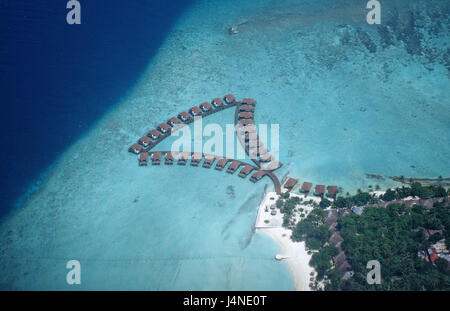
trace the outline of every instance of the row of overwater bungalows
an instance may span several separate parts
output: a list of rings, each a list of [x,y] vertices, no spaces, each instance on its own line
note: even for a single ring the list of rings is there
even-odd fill
[[[288,178],[284,184],[284,188],[288,191],[292,191],[292,190],[298,182],[298,180],[293,178]],[[305,197],[307,197],[312,187],[312,183],[308,182],[304,182],[299,190],[300,192],[305,194]],[[326,195],[332,198],[336,198],[336,196],[338,188],[337,186],[328,186]],[[322,197],[325,193],[325,185],[316,185],[314,191],[314,195]]]
[[[204,102],[198,106],[194,106],[187,111],[180,112],[177,117],[171,117],[166,123],[162,123],[155,128],[147,132],[146,136],[141,137],[138,142],[129,147],[129,152],[139,154],[144,151],[147,151],[154,147],[160,140],[170,135],[172,129],[176,129],[193,121],[195,117],[208,115],[221,110],[227,106],[236,105],[236,97],[232,94],[226,94],[223,99],[221,98],[216,98],[209,102]],[[141,163],[145,163],[143,159]],[[141,158],[144,159],[145,155]]]

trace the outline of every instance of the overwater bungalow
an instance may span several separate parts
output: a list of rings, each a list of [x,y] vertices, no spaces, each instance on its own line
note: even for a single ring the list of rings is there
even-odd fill
[[[259,158],[260,161],[263,162],[268,162],[272,160],[272,155],[266,152],[266,153],[261,155]],[[263,147],[262,149],[264,149]]]
[[[235,160],[233,161],[232,161],[230,165],[228,167],[227,172],[233,174],[242,164],[242,162]]]
[[[178,116],[181,120],[181,121],[185,122],[189,120],[190,118],[191,120],[191,116],[188,112],[185,111],[181,112]]]
[[[255,148],[260,147],[260,148],[264,146],[262,142],[258,140],[250,140],[248,143],[249,148]]]
[[[200,104],[200,108],[203,112],[207,112],[211,110],[212,108],[213,110],[213,106],[208,102],[203,102],[205,103]]]
[[[254,118],[254,114],[251,112],[247,112],[243,111],[245,112],[240,112],[239,115],[239,119],[252,119]]]
[[[173,127],[177,124],[181,124],[181,120],[180,119],[176,117],[174,117],[170,118],[167,122],[167,124],[168,124],[172,127]]]
[[[167,152],[165,155],[165,164],[168,165],[172,165],[174,161],[175,157],[177,153],[175,152]]]
[[[163,123],[159,125],[158,125],[157,129],[162,133],[164,134],[168,132],[170,130],[170,126],[168,124],[164,123]]]
[[[132,153],[138,154],[144,149],[141,145],[137,144],[133,144],[133,145],[129,147],[128,151]]]
[[[212,155],[207,155],[206,157],[205,155],[205,160],[203,164],[203,167],[208,168],[210,168],[213,163],[214,162],[216,157]]]
[[[328,186],[327,196],[332,198],[336,198],[336,196],[338,188],[337,186]]]
[[[255,169],[252,165],[245,165],[241,170],[239,173],[239,176],[243,178],[245,178],[249,173]]]
[[[202,153],[198,153],[194,152],[192,155],[191,160],[191,166],[198,166],[202,159],[203,159],[203,155]]]
[[[195,106],[191,108],[190,107],[189,111],[192,115],[192,116],[196,117],[194,116],[200,116],[202,114],[202,110],[197,106]]]
[[[224,96],[224,99],[227,104],[231,104],[235,102],[236,99],[234,95],[232,94],[228,94]]]
[[[268,150],[266,148],[262,147],[262,142],[261,144],[258,148],[257,151],[257,155],[260,156],[264,155],[268,153]]]
[[[177,164],[180,165],[186,165],[187,160],[189,159],[191,154],[188,152],[180,152],[178,155],[178,159]]]
[[[230,160],[226,158],[220,158],[217,162],[215,168],[217,170],[222,170],[228,162]]]
[[[277,161],[273,161],[271,162],[263,169],[268,170],[270,171],[275,170],[281,167],[283,165],[279,162]]]
[[[308,182],[304,182],[301,187],[300,192],[305,193],[305,196],[307,196],[310,191],[311,187],[312,187],[312,183]]]
[[[296,184],[297,184],[298,180],[299,179],[289,178],[284,185],[284,189],[285,188],[289,191],[291,191]]]
[[[243,104],[239,106],[239,110],[245,112],[250,112],[254,113],[255,109],[252,105]]]
[[[139,166],[147,166],[148,164],[148,159],[149,155],[148,152],[143,152],[139,154],[138,157],[139,162]]]
[[[322,197],[324,195],[325,191],[325,185],[316,185],[314,193],[316,196],[320,196]]]
[[[223,100],[220,98],[216,98],[212,100],[212,104],[214,108],[218,108],[224,105],[224,100]]]
[[[256,127],[254,124],[253,125],[241,126],[240,128],[241,132],[246,133],[255,133],[257,132]]]
[[[158,139],[161,135],[161,132],[155,129],[152,130],[147,133],[148,134],[146,135],[154,140]]]
[[[246,131],[245,136],[245,141],[247,142],[251,140],[253,141],[257,140],[258,137],[256,133],[247,133]]]
[[[262,170],[259,170],[257,171],[252,175],[250,179],[252,182],[256,182],[260,180],[261,178],[265,176],[266,172]]]
[[[161,161],[162,155],[162,153],[160,152],[154,152],[151,157],[152,161],[152,165],[159,165]]]
[[[242,100],[242,104],[246,104],[254,106],[256,105],[256,101],[252,98],[245,98]]]
[[[142,137],[138,140],[138,142],[139,144],[145,147],[146,147],[153,141],[149,138],[150,137],[144,136]]]
[[[241,119],[240,122],[241,125],[245,126],[249,125],[253,125],[255,124],[254,120],[250,119]]]

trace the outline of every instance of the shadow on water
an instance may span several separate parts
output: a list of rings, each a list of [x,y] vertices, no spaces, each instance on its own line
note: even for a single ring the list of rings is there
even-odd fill
[[[42,172],[72,143],[83,134],[132,87],[146,68],[172,26],[193,0],[153,0],[149,1],[129,0],[112,0],[81,1],[81,25],[67,25],[66,20],[66,1],[24,0],[0,2],[0,77],[2,109],[1,118],[3,129],[0,134],[3,148],[0,158],[1,179],[0,184],[0,216],[4,216],[12,207],[19,196],[29,189]]]

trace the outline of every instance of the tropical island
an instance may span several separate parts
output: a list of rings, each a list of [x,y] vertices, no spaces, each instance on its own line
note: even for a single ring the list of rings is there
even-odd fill
[[[441,185],[426,185],[413,181],[408,188],[404,186],[380,192],[379,186],[369,186],[369,191],[365,192],[360,190],[354,195],[338,193],[336,198],[315,197],[309,198],[288,191],[281,194],[272,208],[276,207],[282,216],[282,227],[290,232],[291,245],[301,245],[307,253],[310,267],[316,271],[302,277],[309,278],[309,289],[314,290],[450,290],[450,214],[449,191]],[[381,268],[381,284],[367,284],[366,277],[368,270],[366,266],[370,260],[379,260]]]

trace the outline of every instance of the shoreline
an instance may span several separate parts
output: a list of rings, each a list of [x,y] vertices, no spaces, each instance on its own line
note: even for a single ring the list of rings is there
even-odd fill
[[[315,270],[309,264],[312,255],[308,255],[304,241],[300,242],[295,242],[291,240],[292,230],[282,227],[282,215],[277,207],[275,210],[277,211],[277,215],[270,215],[270,206],[274,204],[278,198],[278,195],[274,192],[268,192],[265,195],[259,206],[255,226],[255,230],[260,233],[264,234],[269,237],[281,247],[281,254],[274,254],[274,261],[276,255],[280,255],[284,258],[280,260],[286,264],[294,280],[294,291],[310,291],[312,290],[309,285],[311,277],[315,278],[316,274]],[[320,198],[308,197],[308,200],[311,199],[315,201]],[[291,196],[301,196],[291,193]],[[265,210],[267,206],[269,208],[269,212]],[[271,222],[266,223],[267,219]],[[270,199],[274,197],[274,201]],[[311,276],[312,272],[314,276]]]

